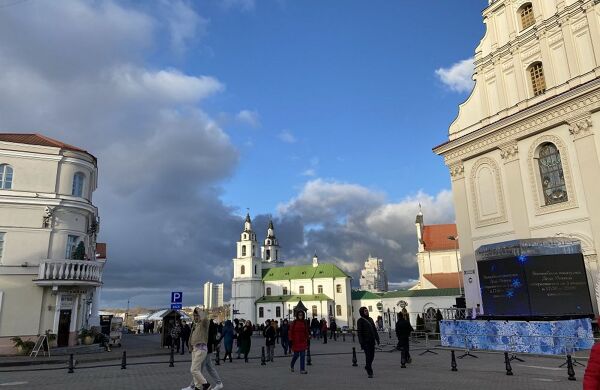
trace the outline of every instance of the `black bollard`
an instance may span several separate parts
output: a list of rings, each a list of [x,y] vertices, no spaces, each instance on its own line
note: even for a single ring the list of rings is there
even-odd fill
[[[571,355],[567,355],[567,360],[568,376],[568,380],[572,381],[576,381],[576,379],[573,364]]]
[[[265,351],[265,347],[263,346],[261,350],[261,365],[266,365]]]
[[[73,354],[70,354],[68,364],[68,373],[74,373],[74,363]]]
[[[309,343],[307,350],[307,365],[310,366],[312,365],[312,361],[310,349],[310,345]]]
[[[504,352],[505,362],[506,371],[506,375],[511,376],[513,375],[512,368],[510,362],[510,360],[508,356],[508,352]]]
[[[169,367],[174,367],[174,349],[175,348],[171,347],[170,352]]]
[[[122,354],[121,370],[122,369],[126,369],[126,351],[124,350]]]
[[[455,355],[455,351],[453,350],[451,350],[451,371],[458,371],[457,369],[457,365]]]
[[[215,365],[220,365],[220,352],[219,354],[220,350],[218,349],[216,349],[215,356]]]
[[[406,368],[406,356],[405,351],[403,346],[401,350],[400,349],[401,355],[401,368]]]
[[[356,349],[354,346],[352,349],[352,366],[354,367],[358,366],[357,364],[357,360]]]

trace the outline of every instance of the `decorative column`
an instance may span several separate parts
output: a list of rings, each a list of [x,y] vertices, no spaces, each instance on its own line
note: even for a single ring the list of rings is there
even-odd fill
[[[467,184],[465,178],[463,161],[459,161],[448,165],[450,171],[458,234],[459,244],[461,259],[461,267],[463,271],[462,276],[467,306],[474,309],[479,303],[481,306],[481,299],[476,262],[473,245],[471,221],[467,193]],[[465,282],[465,273],[467,273],[473,278],[471,283]]]
[[[593,250],[598,254],[598,243],[600,243],[600,182],[598,179],[598,172],[600,172],[600,165],[590,113],[573,119],[569,122],[569,131],[572,136],[576,151],[577,159],[580,176],[582,180],[584,193],[590,221],[590,225],[592,230]],[[596,274],[594,278],[596,281],[596,285],[592,287],[595,291],[589,291],[596,296],[595,309],[596,311],[600,305],[600,286],[598,283],[600,276]],[[562,164],[571,163],[571,161],[567,161]]]
[[[504,180],[508,189],[508,201],[511,213],[510,219],[517,239],[531,238],[527,208],[523,188],[523,184],[519,160],[518,149],[518,145],[517,141],[512,141],[501,146],[500,145],[501,157],[504,163]]]

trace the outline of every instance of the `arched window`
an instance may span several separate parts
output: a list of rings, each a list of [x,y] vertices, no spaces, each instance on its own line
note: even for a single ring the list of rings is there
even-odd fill
[[[533,12],[533,8],[531,3],[527,3],[525,4],[519,8],[518,12],[520,17],[521,25],[521,29],[523,30],[535,24],[535,18]]]
[[[11,166],[6,164],[0,164],[0,189],[12,189],[13,174],[13,170]]]
[[[288,289],[287,287],[283,287],[283,295],[287,295],[288,293]]]
[[[341,284],[337,284],[336,287],[336,291],[337,293],[341,293],[342,292],[342,288]]]
[[[538,164],[545,205],[550,205],[568,201],[568,196],[559,149],[552,143],[546,143],[541,145],[538,156]]]
[[[271,287],[267,287],[266,290],[266,294],[267,296],[271,296]]]
[[[318,306],[314,305],[312,307],[312,314],[313,318],[316,318],[318,316],[318,312],[317,307]]]
[[[257,265],[255,265],[254,268],[254,273],[256,276],[257,272]]]
[[[245,274],[245,265],[242,265],[240,270],[240,274],[243,275]]]
[[[299,294],[304,294],[304,286],[299,286]]]
[[[529,66],[528,70],[531,82],[532,87],[533,95],[536,96],[543,94],[546,90],[546,86],[542,62],[536,62]]]
[[[266,260],[270,260],[271,256],[271,252],[268,248],[266,251]]]
[[[322,294],[323,292],[323,287],[322,285],[318,285],[317,288],[317,290],[318,294]]]
[[[78,172],[73,176],[72,195],[78,197],[82,197],[83,195],[83,190],[85,178],[85,176],[82,172]]]
[[[244,245],[242,245],[242,256],[246,256],[246,246]]]

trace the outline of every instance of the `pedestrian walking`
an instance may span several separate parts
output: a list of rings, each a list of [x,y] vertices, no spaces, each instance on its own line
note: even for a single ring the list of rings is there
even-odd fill
[[[190,370],[192,376],[193,384],[181,390],[208,390],[210,385],[203,375],[202,372],[202,367],[207,355],[208,349],[209,321],[205,311],[197,307],[194,309],[193,316],[193,322],[191,330],[190,342],[192,346],[192,360]]]
[[[227,320],[224,325],[222,334],[225,351],[225,355],[223,356],[224,363],[229,355],[229,361],[232,362],[232,354],[233,344],[235,337],[235,330],[231,321]]]
[[[277,320],[273,320],[272,323],[273,326],[275,330],[276,336],[276,343],[279,344],[280,340],[280,334],[279,323]]]
[[[322,317],[320,324],[320,330],[324,341],[322,342],[325,344],[327,344],[327,329],[328,331],[327,325],[327,321],[323,318]]]
[[[241,330],[239,338],[240,354],[243,354],[245,362],[248,363],[248,355],[250,351],[251,345],[251,340],[253,329],[251,321],[247,320],[243,329]]]
[[[267,352],[267,358],[266,356],[267,361],[274,362],[274,351],[276,339],[276,333],[274,325],[271,320],[266,320],[265,327],[263,331],[263,335],[265,338],[265,344]]]
[[[304,318],[304,312],[299,310],[295,314],[295,319],[289,327],[289,339],[291,343],[291,348],[293,352],[290,368],[291,372],[294,372],[294,367],[298,358],[300,358],[300,374],[307,374],[305,367],[305,356],[308,345],[308,341],[310,337],[308,325]]]
[[[335,318],[332,317],[330,321],[330,328],[331,336],[335,342],[336,340],[337,342],[337,325],[335,321]]]
[[[189,340],[191,333],[191,327],[185,322],[187,321],[182,321],[181,338],[181,344],[182,344],[181,348],[181,352],[182,356],[185,352],[186,347],[187,348],[189,353],[191,353],[190,344],[189,345]]]
[[[318,320],[316,316],[314,316],[311,322],[311,328],[312,336],[313,338],[317,338],[320,337],[321,322]]]
[[[176,348],[176,352],[179,353],[180,349],[181,334],[182,330],[180,319],[177,319],[174,323],[170,330],[171,342],[171,348]]]
[[[287,355],[289,350],[291,350],[290,345],[290,341],[288,331],[289,333],[289,323],[287,319],[284,319],[280,328],[281,341],[281,345],[283,349],[284,353],[284,355]]]
[[[369,378],[373,377],[372,363],[374,359],[375,351],[375,343],[380,344],[379,336],[374,323],[371,317],[369,317],[369,310],[365,307],[361,307],[359,310],[360,317],[357,322],[357,332],[360,345],[365,354],[366,363],[365,368]]]
[[[412,362],[409,349],[409,339],[411,334],[414,330],[412,326],[406,317],[402,313],[398,313],[397,317],[397,321],[395,329],[396,335],[398,339],[397,349],[404,352],[405,360],[408,364]]]
[[[243,324],[240,323],[239,319],[234,319],[234,324],[236,344],[236,349],[237,359],[241,359],[240,346],[240,335],[243,329]]]
[[[209,323],[207,353],[206,357],[203,363],[202,367],[216,383],[214,387],[211,388],[211,390],[220,390],[224,387],[221,379],[215,367],[215,360],[213,356],[213,352],[217,350],[221,339],[218,335],[218,327],[211,318]]]

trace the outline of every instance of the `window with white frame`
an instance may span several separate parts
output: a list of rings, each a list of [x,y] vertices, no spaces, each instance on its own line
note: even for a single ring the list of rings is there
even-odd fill
[[[11,166],[7,164],[0,164],[0,189],[12,189],[13,174],[13,170]]]
[[[318,294],[322,294],[323,292],[323,287],[322,285],[318,285],[317,288],[317,290]]]
[[[342,292],[342,288],[341,284],[337,284],[336,287],[336,291],[337,293],[341,293]]]
[[[336,305],[336,314],[337,316],[341,316],[342,314],[342,306],[340,305]]]
[[[85,174],[81,172],[77,172],[73,177],[72,195],[78,197],[82,197],[83,195],[83,191],[85,179]]]
[[[288,293],[288,289],[287,287],[283,287],[283,294],[281,295],[287,295]]]
[[[304,286],[299,286],[299,294],[304,294]]]
[[[264,309],[263,307],[259,307],[259,318],[263,318],[264,316]]]
[[[6,233],[4,232],[0,232],[0,262],[1,262],[3,258],[3,254],[5,245],[5,239]]]
[[[67,259],[71,259],[75,252],[79,239],[79,237],[74,235],[68,235],[65,257]]]

